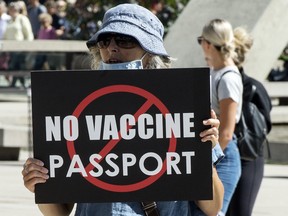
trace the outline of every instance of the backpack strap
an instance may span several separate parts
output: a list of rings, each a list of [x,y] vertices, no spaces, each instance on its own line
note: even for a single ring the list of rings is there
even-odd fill
[[[224,72],[220,77],[217,83],[216,84],[216,91],[217,95],[216,93],[217,99],[218,101],[218,91],[219,85],[221,80],[224,75],[230,72],[235,72],[233,70],[229,70],[225,72]],[[242,81],[243,83],[243,78]],[[241,77],[242,79],[242,76]]]
[[[251,102],[255,94],[257,89],[256,85],[252,84],[251,87],[249,94],[248,102]],[[244,89],[243,87],[243,91],[244,93]]]
[[[265,140],[267,148],[267,153],[268,155],[267,154],[268,159],[271,159],[271,153],[269,141],[268,142],[267,136]]]
[[[156,202],[152,201],[153,202],[141,202],[142,208],[145,213],[145,216],[160,216],[159,212],[158,211]]]
[[[219,85],[221,80],[224,75],[230,72],[234,72],[231,70],[227,70],[229,71],[224,72],[220,77],[216,85],[216,89],[218,92]]]

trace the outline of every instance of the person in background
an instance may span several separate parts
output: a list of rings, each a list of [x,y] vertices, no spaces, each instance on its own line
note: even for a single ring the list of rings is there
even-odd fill
[[[57,15],[58,15],[60,19],[59,22],[61,26],[63,33],[60,37],[60,39],[67,40],[73,39],[73,36],[71,35],[73,31],[71,22],[67,18],[69,7],[69,6],[66,1],[62,0],[57,0],[56,3],[57,11]],[[79,16],[82,16],[82,14],[80,15],[79,13]]]
[[[160,13],[163,9],[163,0],[152,0],[151,2],[150,11],[157,16],[159,12]]]
[[[39,20],[41,24],[40,30],[38,31],[37,38],[40,39],[57,39],[56,29],[52,26],[53,19],[51,15],[47,13],[43,13],[39,15]]]
[[[57,39],[65,39],[64,34],[65,36],[65,31],[66,27],[65,26],[67,22],[66,19],[65,15],[61,16],[59,15],[58,4],[58,0],[56,3],[54,0],[50,0],[45,3],[47,10],[47,11],[52,17],[52,26],[55,30],[57,37]],[[66,59],[69,59],[71,54],[67,53],[58,53],[60,52],[47,55],[47,59],[49,67],[49,69],[53,70],[57,69],[61,70],[65,70],[66,66]]]
[[[234,194],[230,203],[228,211],[226,216],[252,216],[253,209],[261,184],[263,178],[264,170],[264,156],[263,151],[261,155],[254,160],[250,161],[241,159],[241,163],[242,173]],[[240,71],[242,76],[244,89],[246,85],[250,85],[252,84],[256,86],[256,91],[252,101],[257,107],[263,115],[266,121],[268,130],[267,135],[270,131],[272,126],[270,116],[270,112],[272,108],[271,101],[269,96],[264,86],[258,81],[252,78],[247,76],[244,72],[243,65],[245,58],[246,53],[250,50],[253,44],[253,39],[243,27],[234,28],[234,32],[237,56],[234,60]],[[250,97],[249,92],[245,92],[243,96],[244,101]]]
[[[11,18],[7,13],[7,9],[5,1],[1,0],[0,1],[0,41],[3,37],[4,33],[6,30],[6,29],[8,22]]]
[[[41,25],[40,21],[39,20],[39,15],[43,13],[46,13],[47,11],[46,7],[39,2],[39,0],[29,0],[29,3],[27,8],[28,14],[29,19],[31,23],[34,36],[35,39],[37,39],[37,35],[40,29]]]
[[[219,130],[219,142],[223,151],[224,151],[225,157],[216,167],[218,174],[224,186],[224,195],[223,206],[220,215],[225,215],[229,204],[241,174],[241,166],[239,150],[238,150],[236,137],[234,133],[235,125],[240,119],[242,107],[242,98],[243,88],[241,75],[233,59],[237,57],[237,53],[235,51],[235,39],[232,27],[228,21],[221,19],[213,19],[204,26],[202,31],[202,35],[196,39],[201,46],[207,63],[211,69],[212,85],[212,109],[214,109],[221,123]]]
[[[7,9],[5,1],[1,0],[0,1],[0,40],[4,39],[3,38],[3,36],[6,30],[7,25],[11,18],[7,13]],[[8,68],[9,57],[9,53],[5,52],[1,52],[0,55],[0,70],[7,70]],[[5,77],[9,82],[9,76],[5,76]]]
[[[39,15],[39,20],[41,24],[41,27],[37,35],[37,40],[53,40],[57,39],[57,36],[55,28],[52,26],[52,22],[53,20],[51,15],[47,13],[43,13]],[[35,70],[39,70],[43,69],[43,67],[46,61],[48,64],[47,60],[47,56],[46,54],[38,53],[38,54],[35,59],[35,63],[33,69]]]
[[[8,6],[8,12],[11,17],[11,19],[8,23],[6,30],[3,37],[3,40],[10,40],[23,41],[25,40],[30,41],[34,39],[34,38],[30,21],[29,21],[28,17],[20,13],[20,7],[17,2],[11,2]],[[25,70],[26,68],[25,63],[25,53],[21,52],[14,52],[10,54],[9,69],[10,70],[16,71]],[[15,88],[18,78],[23,88],[24,87],[25,89],[25,80],[23,76],[13,76],[10,86]]]
[[[20,8],[20,12],[19,10],[20,14],[26,15],[24,16],[28,16],[27,7],[25,1],[17,1],[18,4]]]
[[[47,11],[52,17],[52,26],[55,28],[57,36],[60,37],[64,34],[65,26],[64,27],[64,22],[60,16],[58,14],[57,4],[54,0],[50,0],[46,2],[45,5],[47,9]]]
[[[171,66],[171,59],[164,48],[163,41],[164,27],[157,17],[150,11],[138,5],[130,4],[121,4],[107,11],[104,16],[102,28],[95,34],[91,38],[87,43],[92,59],[91,65],[92,69],[112,70],[131,69],[148,69],[167,68]],[[175,201],[157,202],[155,207],[151,208],[153,212],[158,211],[159,215],[172,216],[186,216],[211,215],[215,216],[221,208],[223,197],[223,186],[217,174],[215,167],[212,165],[213,191],[213,200],[193,201]],[[140,202],[117,202],[115,203],[78,203],[76,209],[76,216],[92,215],[111,216],[125,215],[136,216],[146,215],[142,207]],[[22,172],[24,184],[30,191],[34,192],[36,184],[42,184],[46,182],[49,177],[48,171],[43,162],[33,158],[29,158],[25,163]],[[204,124],[212,127],[200,133],[201,142],[212,141],[212,157],[215,164],[223,157],[223,153],[218,143],[218,132],[219,122],[215,114],[212,110],[210,119],[203,121]],[[69,215],[73,208],[74,204],[39,204],[38,207],[44,215]]]

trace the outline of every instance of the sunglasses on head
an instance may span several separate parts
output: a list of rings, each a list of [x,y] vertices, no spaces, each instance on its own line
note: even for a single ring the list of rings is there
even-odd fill
[[[109,46],[112,39],[113,38],[117,46],[124,49],[131,49],[136,47],[140,45],[139,44],[137,40],[134,37],[122,34],[109,33],[107,34],[100,34],[97,43],[97,47],[100,49],[105,49]]]

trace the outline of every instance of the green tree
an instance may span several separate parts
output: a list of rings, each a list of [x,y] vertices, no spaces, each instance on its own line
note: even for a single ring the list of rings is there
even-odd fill
[[[169,32],[169,27],[173,24],[189,0],[159,0],[161,1],[153,0],[116,0],[77,0],[75,5],[68,5],[67,10],[67,25],[68,27],[65,35],[65,39],[86,40],[98,30],[102,23],[102,19],[106,11],[110,8],[119,4],[124,3],[137,3],[147,8],[147,9],[151,9],[152,5],[159,2],[163,4],[163,9],[158,13],[156,14],[162,22],[165,27],[165,33]]]

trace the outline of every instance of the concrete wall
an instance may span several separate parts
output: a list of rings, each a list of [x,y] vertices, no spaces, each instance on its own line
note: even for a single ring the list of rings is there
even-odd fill
[[[190,0],[188,4],[175,23],[171,28],[165,39],[165,45],[170,55],[178,59],[174,64],[174,67],[191,67],[206,66],[201,48],[197,43],[196,38],[201,34],[203,26],[210,20],[216,18],[223,18],[228,20],[234,27],[241,26],[246,27],[249,32],[251,32],[254,38],[254,45],[247,57],[247,63],[245,66],[247,73],[261,81],[265,79],[286,44],[288,40],[288,17],[287,13],[288,5],[288,0],[200,0]]]

